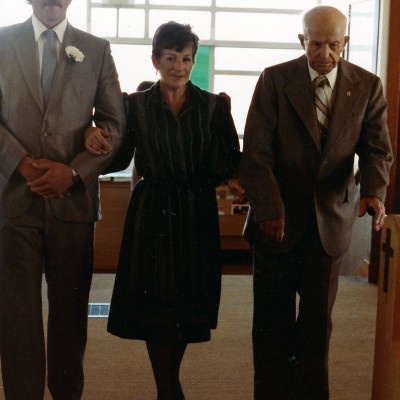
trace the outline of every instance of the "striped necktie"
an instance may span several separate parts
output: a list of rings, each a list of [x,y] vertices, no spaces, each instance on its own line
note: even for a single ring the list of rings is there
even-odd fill
[[[328,133],[329,123],[329,116],[328,99],[324,87],[326,85],[330,85],[328,80],[325,75],[321,75],[314,79],[313,84],[314,88],[315,100],[315,104],[318,123],[320,133],[321,147],[324,143]]]
[[[43,97],[46,108],[50,96],[54,75],[57,65],[57,47],[56,49],[57,40],[55,32],[51,29],[47,29],[43,34],[45,39],[42,62],[41,81]]]

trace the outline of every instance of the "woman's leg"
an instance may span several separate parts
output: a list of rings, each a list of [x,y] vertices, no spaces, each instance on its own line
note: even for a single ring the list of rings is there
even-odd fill
[[[186,343],[162,344],[146,342],[147,348],[151,363],[156,383],[158,395],[158,400],[181,400],[185,399],[182,389],[179,378],[180,367],[187,345]]]

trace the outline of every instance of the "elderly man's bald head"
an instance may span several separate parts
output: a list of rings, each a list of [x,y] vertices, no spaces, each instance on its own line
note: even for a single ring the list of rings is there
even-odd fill
[[[303,14],[303,33],[306,34],[310,26],[313,27],[315,24],[324,26],[329,25],[333,25],[336,29],[341,31],[344,36],[347,30],[347,25],[348,21],[346,16],[339,10],[333,7],[329,6],[317,6],[308,11]]]
[[[335,68],[340,59],[341,54],[349,39],[346,35],[347,23],[347,18],[342,12],[335,8],[330,6],[317,6],[305,13],[303,17],[303,33],[298,35],[301,44],[306,53],[310,66],[320,74],[325,75]]]

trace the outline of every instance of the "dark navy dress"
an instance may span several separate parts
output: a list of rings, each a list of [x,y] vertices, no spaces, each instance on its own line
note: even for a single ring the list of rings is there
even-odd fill
[[[122,163],[119,169],[128,165],[134,153],[136,170],[142,178],[134,188],[127,213],[108,323],[108,332],[124,338],[139,339],[162,343],[183,342],[202,342],[210,339],[210,330],[216,328],[221,288],[221,269],[219,224],[215,190],[216,186],[236,174],[240,156],[238,138],[226,99],[202,90],[189,82],[187,86],[187,100],[177,117],[162,100],[159,82],[147,91],[134,93],[126,97],[128,126],[127,141],[115,159],[115,164]]]

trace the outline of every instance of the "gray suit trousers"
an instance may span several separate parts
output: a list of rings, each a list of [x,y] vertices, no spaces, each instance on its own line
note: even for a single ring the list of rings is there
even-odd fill
[[[25,215],[10,219],[0,231],[0,346],[2,374],[6,400],[43,400],[46,372],[45,338],[43,325],[41,293],[43,270],[46,278],[49,309],[47,339],[47,355],[48,385],[54,400],[77,400],[81,398],[83,387],[83,362],[87,333],[87,308],[93,268],[93,252],[94,224],[61,222],[54,218],[48,201],[37,195]]]

